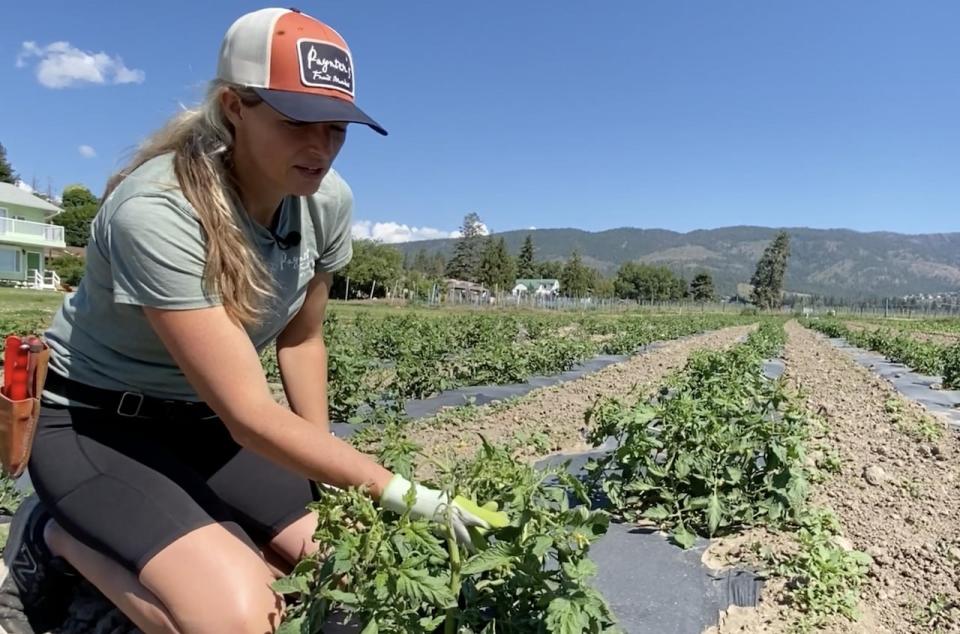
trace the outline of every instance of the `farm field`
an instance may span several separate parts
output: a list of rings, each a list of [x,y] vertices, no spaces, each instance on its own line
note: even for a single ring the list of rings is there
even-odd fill
[[[950,347],[892,332],[876,333],[833,320],[790,321],[778,317],[701,313],[677,315],[481,310],[408,309],[334,304],[327,330],[332,418],[360,426],[351,441],[393,469],[457,494],[495,502],[512,520],[509,527],[476,536],[468,551],[424,522],[382,511],[357,491],[331,492],[316,503],[319,539],[335,547],[327,560],[308,560],[276,585],[291,600],[283,634],[315,630],[335,612],[366,632],[613,632],[618,618],[593,584],[600,571],[590,558],[591,545],[604,538],[611,520],[656,530],[677,550],[708,540],[703,562],[712,568],[744,566],[768,577],[758,608],[732,608],[719,616],[712,632],[948,632],[960,630],[960,542],[954,529],[960,522],[958,440],[936,418],[831,346],[825,336],[870,337],[879,346],[916,347],[916,363],[932,370],[950,369],[940,358]],[[535,375],[555,375],[598,355],[621,355],[616,363],[576,379],[485,405],[462,405],[414,421],[405,416],[401,405],[464,386],[523,383]],[[82,586],[62,634],[96,631],[132,632],[131,626],[89,586]],[[578,477],[558,468],[538,469],[533,463],[545,457],[593,452],[603,445],[614,450],[595,454]],[[36,300],[28,306],[0,309],[18,329],[50,317],[50,305]],[[782,380],[766,378],[764,361],[779,358],[786,367]],[[280,381],[275,357],[267,351],[261,359],[272,382]],[[18,495],[5,480],[4,507],[12,512]],[[622,553],[643,568],[643,551]],[[646,631],[630,620],[619,625],[630,632]]]
[[[960,342],[940,342],[922,338],[918,333],[885,329],[859,328],[856,324],[852,327],[836,320],[819,318],[807,321],[809,326],[831,337],[839,337],[845,339],[850,344],[881,353],[891,361],[904,364],[921,373],[941,376],[943,387],[950,388],[960,388]]]

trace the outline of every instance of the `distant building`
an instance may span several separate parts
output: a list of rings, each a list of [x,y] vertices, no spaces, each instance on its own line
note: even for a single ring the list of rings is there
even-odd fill
[[[518,296],[527,294],[531,294],[536,297],[555,297],[559,295],[560,289],[560,284],[559,280],[551,278],[545,279],[517,279],[511,294]]]
[[[59,289],[59,279],[55,272],[45,270],[45,259],[52,249],[62,249],[66,247],[63,228],[48,221],[62,211],[58,207],[14,185],[0,182],[0,280],[22,286],[38,289]]]
[[[476,301],[484,300],[489,297],[489,290],[481,284],[462,280],[452,279],[446,279],[447,301],[453,302]]]

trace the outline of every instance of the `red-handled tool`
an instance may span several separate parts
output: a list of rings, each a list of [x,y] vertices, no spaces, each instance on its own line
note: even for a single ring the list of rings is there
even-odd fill
[[[4,393],[11,401],[18,401],[28,398],[29,390],[29,378],[30,344],[16,335],[6,337],[4,355]]]

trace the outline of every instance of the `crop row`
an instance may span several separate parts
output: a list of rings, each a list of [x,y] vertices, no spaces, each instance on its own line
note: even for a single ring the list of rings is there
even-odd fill
[[[383,401],[399,403],[409,399],[419,399],[462,386],[519,383],[532,376],[558,374],[598,354],[628,354],[653,341],[666,340],[746,322],[750,318],[730,315],[645,316],[587,316],[503,314],[492,315],[452,314],[429,316],[410,314],[386,316],[362,313],[352,320],[331,316],[325,326],[328,360],[330,416],[336,420],[350,420],[363,405]],[[279,381],[279,369],[274,351],[268,350],[261,358],[270,380]]]
[[[819,318],[805,321],[805,325],[831,337],[843,338],[852,345],[878,352],[891,361],[904,364],[923,374],[942,376],[944,387],[960,389],[960,344],[949,346],[914,339],[907,335],[886,329],[856,331],[837,321]]]
[[[785,339],[781,321],[767,321],[742,344],[728,351],[704,351],[693,356],[682,371],[668,381],[655,396],[629,404],[617,399],[601,398],[587,414],[595,447],[614,437],[617,449],[587,466],[593,485],[606,495],[612,512],[631,521],[648,520],[669,532],[674,541],[685,548],[693,546],[697,534],[710,538],[758,526],[792,535],[796,546],[788,553],[768,554],[766,560],[772,571],[790,579],[794,605],[799,609],[801,630],[818,625],[834,613],[855,619],[859,587],[871,561],[864,553],[843,550],[835,544],[840,527],[831,512],[813,507],[809,501],[810,483],[824,476],[807,458],[807,446],[818,429],[797,396],[782,381],[765,378],[762,362],[781,348]],[[836,464],[825,460],[821,466],[836,468]]]
[[[930,319],[870,319],[856,320],[874,325],[906,332],[916,332],[930,334],[960,335],[960,318],[932,318]]]

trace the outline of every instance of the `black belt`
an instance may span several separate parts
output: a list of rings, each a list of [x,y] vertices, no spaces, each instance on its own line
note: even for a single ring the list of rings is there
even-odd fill
[[[100,388],[77,382],[50,371],[45,380],[44,389],[72,401],[114,413],[119,416],[133,418],[168,419],[182,418],[197,419],[210,419],[218,417],[206,403],[151,397],[135,391],[119,391]]]

